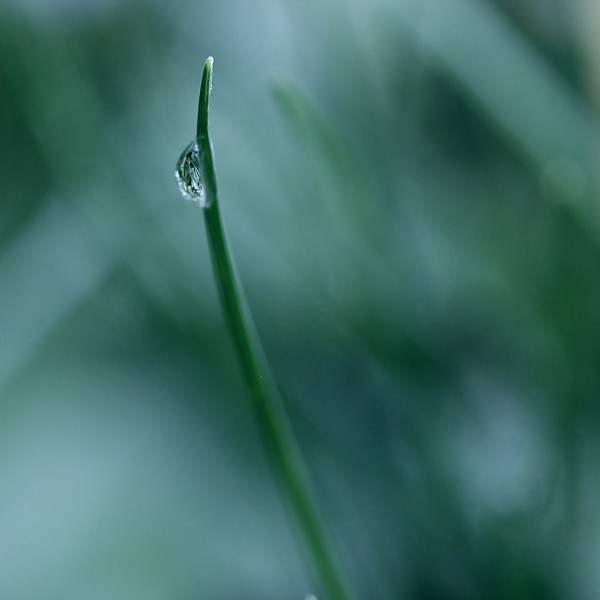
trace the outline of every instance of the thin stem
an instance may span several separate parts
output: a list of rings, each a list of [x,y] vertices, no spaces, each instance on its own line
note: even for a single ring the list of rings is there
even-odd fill
[[[232,336],[240,365],[251,396],[253,408],[263,437],[299,524],[322,584],[323,591],[329,600],[349,600],[353,597],[337,564],[326,533],[318,514],[303,461],[287,418],[283,404],[263,351],[237,277],[220,213],[212,148],[208,130],[209,99],[212,86],[213,58],[209,57],[205,64],[200,91],[196,140],[200,150],[206,198],[203,212],[215,278],[228,327]]]

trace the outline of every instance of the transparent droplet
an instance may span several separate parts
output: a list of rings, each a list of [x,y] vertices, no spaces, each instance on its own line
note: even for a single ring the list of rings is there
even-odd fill
[[[185,149],[181,155],[176,165],[175,176],[179,189],[184,199],[204,207],[205,203],[204,185],[201,171],[200,152],[197,142],[193,141]]]

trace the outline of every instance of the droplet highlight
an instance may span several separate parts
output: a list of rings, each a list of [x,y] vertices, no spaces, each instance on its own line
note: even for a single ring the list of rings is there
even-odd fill
[[[193,140],[185,149],[182,153],[176,165],[175,176],[179,189],[184,199],[187,201],[199,204],[201,207],[205,207],[204,181],[203,183],[200,158],[200,150],[197,143]]]

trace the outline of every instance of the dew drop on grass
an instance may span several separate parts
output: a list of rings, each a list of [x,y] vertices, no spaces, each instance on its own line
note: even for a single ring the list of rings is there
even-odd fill
[[[196,203],[203,207],[205,206],[205,202],[204,185],[201,172],[200,151],[197,143],[193,140],[185,149],[182,153],[176,165],[175,176],[179,189],[184,199],[191,202]]]

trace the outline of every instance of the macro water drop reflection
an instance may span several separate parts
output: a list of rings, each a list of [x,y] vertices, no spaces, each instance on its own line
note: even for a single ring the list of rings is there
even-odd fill
[[[193,140],[185,149],[182,153],[176,165],[175,176],[179,189],[184,199],[191,202],[196,203],[203,207],[205,204],[204,185],[202,176],[200,156],[200,151],[197,143]]]

